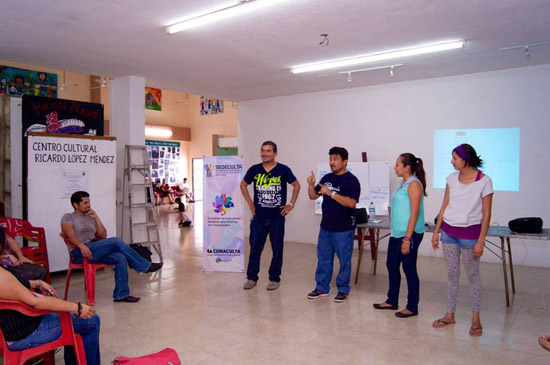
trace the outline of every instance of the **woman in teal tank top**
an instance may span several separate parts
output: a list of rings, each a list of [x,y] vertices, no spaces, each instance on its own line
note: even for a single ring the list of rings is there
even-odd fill
[[[391,231],[386,264],[389,275],[389,288],[386,301],[382,303],[375,303],[373,308],[380,309],[398,310],[398,303],[401,277],[400,272],[401,262],[407,280],[408,294],[406,308],[394,314],[399,318],[407,318],[418,314],[419,290],[419,280],[416,267],[418,248],[422,240],[425,229],[423,198],[426,194],[426,179],[422,160],[410,153],[403,153],[397,159],[394,168],[396,175],[403,179],[400,185],[391,196],[391,210],[390,223]]]

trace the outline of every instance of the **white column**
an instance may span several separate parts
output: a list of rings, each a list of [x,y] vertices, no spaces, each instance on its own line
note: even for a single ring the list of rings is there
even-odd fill
[[[117,219],[117,237],[121,235],[121,220],[123,196],[122,190],[124,175],[125,149],[126,145],[145,145],[145,98],[144,94],[145,86],[145,80],[143,77],[131,76],[125,76],[111,81],[110,86],[110,122],[111,134],[117,138]],[[127,213],[125,214],[124,221],[125,226],[123,239],[129,241],[129,230]],[[108,235],[113,236],[114,232]]]

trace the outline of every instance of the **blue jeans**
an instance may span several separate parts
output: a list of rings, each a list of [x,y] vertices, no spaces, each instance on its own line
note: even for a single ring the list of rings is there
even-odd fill
[[[113,299],[122,299],[130,296],[130,290],[128,284],[128,263],[136,271],[140,273],[146,272],[151,263],[143,258],[135,251],[118,237],[114,237],[90,242],[85,245],[92,251],[92,259],[88,261],[91,263],[103,263],[115,266],[115,287],[113,293]],[[83,263],[83,258],[80,249],[74,249],[70,252],[75,263]]]
[[[330,290],[330,284],[333,272],[334,254],[336,253],[340,264],[340,268],[336,280],[336,284],[339,292],[347,294],[350,292],[351,262],[354,239],[354,230],[341,232],[331,232],[320,228],[317,251],[318,263],[315,275],[315,279],[317,283],[316,289],[327,294]]]
[[[72,313],[71,316],[75,333],[81,335],[85,351],[86,362],[90,365],[100,365],[100,360],[99,338],[100,328],[100,318],[96,314],[89,319],[76,318]],[[43,316],[39,326],[32,334],[21,340],[13,342],[8,348],[12,351],[19,351],[35,347],[58,339],[61,335],[61,324],[59,316],[55,313],[51,313]],[[76,360],[73,347],[66,345],[64,354],[65,364],[76,364]]]
[[[406,308],[413,313],[418,313],[419,293],[419,279],[416,266],[417,260],[418,248],[423,238],[423,234],[413,233],[411,239],[410,253],[406,255],[402,254],[401,249],[403,237],[390,237],[388,249],[386,265],[388,270],[389,278],[389,282],[388,299],[386,299],[386,303],[397,306],[399,299],[400,283],[401,279],[400,268],[401,262],[407,281],[408,293],[407,300],[407,304]]]
[[[250,253],[247,271],[247,279],[257,281],[260,270],[260,264],[261,254],[265,245],[268,234],[269,236],[273,253],[269,272],[269,281],[280,282],[280,277],[282,270],[284,241],[285,217],[281,216],[274,218],[262,218],[255,216],[252,220],[250,226]]]

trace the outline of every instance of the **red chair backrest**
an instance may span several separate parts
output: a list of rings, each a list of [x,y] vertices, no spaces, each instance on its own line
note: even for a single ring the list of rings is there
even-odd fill
[[[36,249],[45,253],[47,253],[47,247],[44,228],[40,227],[34,227],[26,220],[15,218],[0,218],[0,226],[4,227],[6,234],[10,235],[13,238],[19,237],[23,237],[29,241],[37,243]]]
[[[74,333],[74,329],[72,323],[70,313],[66,312],[57,312],[37,310],[30,307],[20,302],[14,301],[0,300],[0,310],[11,310],[16,311],[28,316],[39,316],[51,313],[57,313],[60,317],[62,333],[58,339],[46,344],[20,351],[14,352],[10,351],[3,335],[0,330],[0,347],[3,353],[5,363],[10,364],[15,361],[22,363],[29,359],[54,350],[59,347],[66,345],[71,345],[75,350],[75,355],[77,359],[77,363],[82,364],[86,364],[82,339]]]

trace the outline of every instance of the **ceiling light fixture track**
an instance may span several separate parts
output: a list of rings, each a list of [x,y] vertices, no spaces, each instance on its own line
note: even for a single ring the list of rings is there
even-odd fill
[[[352,58],[340,59],[298,66],[291,68],[291,72],[294,74],[309,72],[313,72],[330,69],[364,64],[374,62],[411,56],[456,49],[461,48],[465,46],[465,40],[457,40],[459,41],[440,42],[421,46],[386,52],[375,53]]]
[[[165,27],[166,33],[168,34],[172,34],[218,21],[228,18],[236,16],[274,4],[281,0],[241,0],[234,5],[209,12],[187,19]]]

